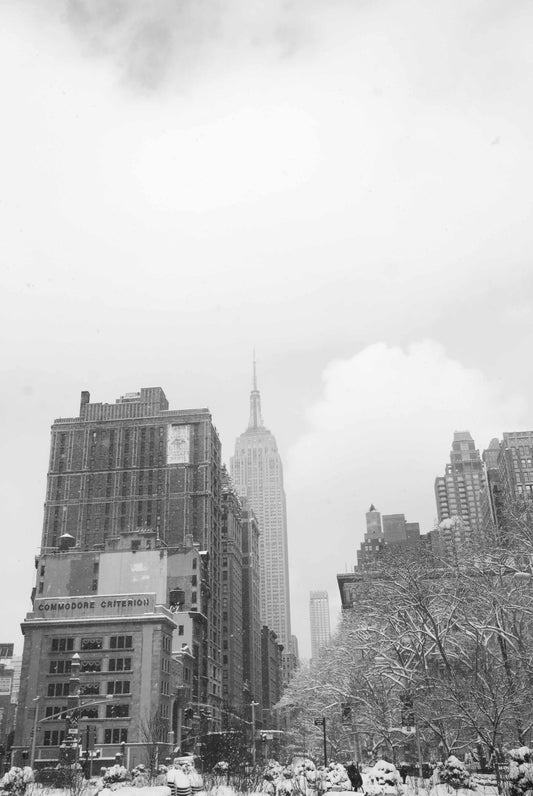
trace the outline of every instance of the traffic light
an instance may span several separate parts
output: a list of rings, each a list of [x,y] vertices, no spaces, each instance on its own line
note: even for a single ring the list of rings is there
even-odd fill
[[[342,721],[345,722],[351,722],[352,716],[352,707],[350,703],[342,703]]]
[[[86,729],[85,738],[85,747],[86,751],[93,750],[96,742],[96,726],[88,725]]]

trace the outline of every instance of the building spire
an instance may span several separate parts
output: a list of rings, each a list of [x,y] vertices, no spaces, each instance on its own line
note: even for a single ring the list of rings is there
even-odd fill
[[[257,387],[257,376],[255,352],[255,347],[253,353],[253,379],[252,390],[250,396],[250,414],[248,426],[248,430],[260,428],[264,428],[264,426],[261,414],[261,408],[260,393]]]

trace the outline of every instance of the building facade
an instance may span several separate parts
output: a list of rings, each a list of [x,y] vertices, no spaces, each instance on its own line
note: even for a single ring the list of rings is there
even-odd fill
[[[246,712],[248,699],[244,692],[244,674],[243,665],[244,661],[243,638],[243,554],[242,531],[242,510],[241,503],[228,475],[224,469],[223,474],[222,501],[222,583],[221,589],[222,609],[222,675],[224,710],[223,722],[235,714],[242,716]]]
[[[380,555],[387,549],[398,547],[411,547],[424,543],[424,538],[420,533],[419,523],[413,522],[407,522],[404,514],[381,515],[372,503],[366,515],[366,529],[363,540],[357,553],[357,568],[361,570],[373,570],[379,560]]]
[[[22,624],[24,639],[20,699],[14,746],[20,760],[27,754],[34,727],[38,726],[34,754],[37,764],[58,759],[58,748],[65,736],[67,711],[79,709],[80,728],[94,728],[94,743],[101,759],[112,760],[125,743],[131,763],[141,762],[148,732],[157,728],[159,742],[173,746],[173,742],[207,731],[198,721],[185,723],[179,709],[184,707],[183,694],[192,706],[203,706],[207,664],[207,618],[196,598],[201,583],[207,579],[207,556],[193,544],[169,550],[154,532],[126,532],[106,540],[103,551],[80,549],[68,535],[59,550],[47,550],[37,560],[37,592],[32,609]],[[74,656],[78,656],[80,676],[73,703],[71,683]],[[38,702],[38,719],[28,708]]]
[[[290,651],[291,626],[286,507],[282,463],[274,435],[264,425],[261,414],[260,394],[257,388],[254,362],[254,380],[250,400],[250,415],[247,430],[236,439],[234,455],[231,460],[231,474],[238,494],[248,500],[257,518],[259,525],[261,615],[263,624],[275,632],[279,643],[283,645],[288,660],[293,657]]]
[[[220,728],[222,712],[221,571],[222,550],[220,442],[208,409],[171,410],[162,388],[155,387],[124,395],[113,404],[91,403],[89,392],[82,392],[78,417],[56,419],[52,427],[50,457],[41,548],[32,614],[23,623],[25,642],[22,667],[26,686],[21,689],[21,729],[17,740],[21,749],[27,742],[27,721],[32,699],[48,699],[48,683],[31,671],[38,650],[42,656],[46,677],[53,674],[47,669],[53,641],[63,626],[68,630],[69,652],[85,653],[83,638],[100,637],[103,652],[116,634],[136,640],[135,633],[142,633],[128,658],[135,666],[135,654],[145,655],[147,633],[128,614],[127,623],[134,622],[135,632],[114,632],[123,619],[106,608],[105,615],[91,615],[108,594],[118,603],[145,591],[156,594],[149,607],[151,628],[158,627],[152,646],[168,636],[177,642],[171,649],[171,671],[189,671],[182,649],[193,655],[191,694],[196,706],[194,716],[203,718],[200,728],[190,716],[189,736]],[[68,617],[54,613],[43,613],[42,600],[55,600],[54,604],[72,605],[72,597],[77,604],[94,604],[88,614],[76,609],[76,626],[64,624]],[[130,696],[131,719],[116,730],[127,730],[129,740],[137,731],[138,710],[148,710],[149,700],[137,705]],[[120,553],[125,561],[126,551],[133,560],[132,569],[108,565],[111,555]],[[160,708],[172,726],[176,724],[175,700],[169,717],[163,693]],[[196,561],[196,571],[186,569]],[[60,732],[49,737],[57,742]]]
[[[250,702],[255,701],[261,706],[262,694],[261,630],[260,587],[259,540],[259,526],[253,510],[246,499],[243,499],[241,517],[243,560],[243,664],[244,686]],[[258,716],[262,715],[260,706]]]
[[[481,493],[486,483],[484,466],[481,457],[469,432],[464,431],[454,433],[450,458],[450,463],[446,465],[444,476],[437,477],[435,481],[435,491],[438,519],[439,523],[454,517],[460,518],[465,542],[473,534],[481,532],[482,522]]]
[[[55,549],[62,535],[70,534],[82,548],[98,549],[109,536],[136,529],[151,530],[170,547],[183,545],[188,535],[208,553],[208,583],[203,587],[210,596],[206,606],[209,629],[206,652],[209,663],[203,685],[203,701],[220,705],[222,699],[220,633],[221,629],[220,600],[221,522],[221,457],[220,442],[208,409],[171,410],[163,390],[157,386],[124,395],[113,404],[91,403],[89,392],[82,392],[79,417],[57,419],[52,426],[51,449],[43,527],[42,550]],[[196,595],[198,602],[202,599],[199,589]]]
[[[329,608],[329,600],[327,591],[311,591],[309,604],[310,618],[311,644],[311,654],[313,660],[317,660],[321,650],[329,644],[331,635]]]

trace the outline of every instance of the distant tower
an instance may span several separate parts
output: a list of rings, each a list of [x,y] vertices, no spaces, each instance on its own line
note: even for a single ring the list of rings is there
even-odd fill
[[[261,612],[262,622],[275,632],[279,643],[284,646],[284,656],[290,654],[291,644],[290,606],[286,506],[282,464],[274,435],[265,428],[261,414],[260,394],[257,386],[256,365],[254,357],[253,370],[253,386],[250,397],[250,415],[247,430],[236,439],[235,453],[231,460],[231,475],[237,492],[248,501],[258,520],[260,535],[259,539],[261,595]]]
[[[450,463],[446,465],[445,474],[435,479],[435,491],[439,523],[450,518],[460,517],[464,539],[468,538],[472,533],[476,533],[482,529],[481,491],[485,485],[485,476],[484,465],[470,433],[466,431],[460,432],[455,431],[450,456]]]
[[[310,618],[311,640],[311,652],[313,660],[319,658],[320,650],[328,645],[331,636],[329,610],[328,591],[310,591]]]

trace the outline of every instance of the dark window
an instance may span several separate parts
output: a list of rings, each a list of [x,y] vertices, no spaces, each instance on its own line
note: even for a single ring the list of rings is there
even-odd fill
[[[45,718],[57,717],[59,719],[63,718],[61,714],[67,711],[68,709],[67,705],[63,706],[53,705],[51,706],[47,706],[45,710]]]
[[[57,746],[62,743],[64,738],[65,732],[64,730],[48,730],[44,732],[43,741],[43,745],[48,746]]]
[[[52,683],[48,684],[47,695],[52,697],[55,696],[69,696],[69,682],[64,682],[62,683]]]
[[[118,704],[114,705],[106,705],[106,718],[112,718],[116,717],[120,718],[129,717],[129,704]]]
[[[180,636],[184,635],[184,625],[179,625],[178,628],[178,635]]]
[[[127,744],[128,732],[127,728],[116,728],[112,729],[110,728],[104,730],[104,744],[116,744],[126,742]]]
[[[72,665],[70,660],[51,660],[50,663],[49,674],[62,674],[71,672],[71,665]]]
[[[52,652],[57,652],[72,651],[74,647],[74,639],[69,637],[65,637],[61,638],[52,638],[51,648]]]
[[[128,658],[109,658],[109,671],[131,671],[131,658],[127,657]]]
[[[130,681],[120,681],[108,681],[107,686],[107,694],[130,694]]]
[[[132,648],[132,635],[119,635],[110,637],[110,649],[125,649]]]

